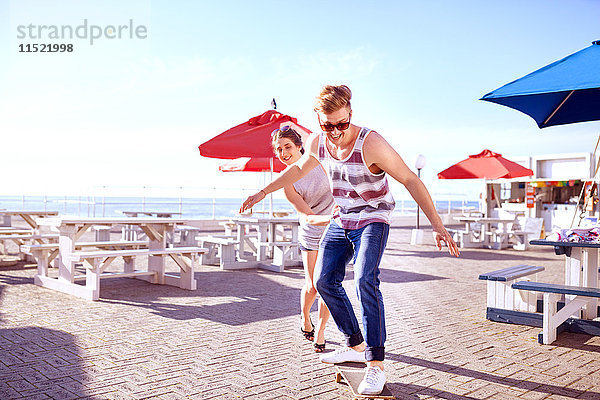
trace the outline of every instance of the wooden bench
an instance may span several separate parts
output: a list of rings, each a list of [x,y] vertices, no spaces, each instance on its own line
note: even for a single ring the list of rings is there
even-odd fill
[[[234,222],[230,221],[221,221],[220,223],[219,221],[219,225],[223,226],[226,235],[230,235],[234,234],[234,232],[237,226]]]
[[[182,247],[198,246],[198,241],[196,237],[201,230],[200,228],[192,226],[184,225],[175,225],[175,232],[179,234],[179,241],[173,244]]]
[[[447,231],[451,234],[453,239],[457,244],[460,248],[464,248],[468,247],[471,242],[469,234],[469,232],[465,230],[457,229],[447,229]]]
[[[105,242],[110,241],[110,236],[111,226],[101,225],[96,225],[91,228],[94,232],[96,242]]]
[[[595,299],[600,297],[600,288],[596,288],[573,286],[536,282],[521,281],[513,283],[512,287],[515,289],[538,292],[544,293],[543,298],[543,330],[537,340],[542,344],[550,344],[556,340],[559,329],[572,315],[582,310],[582,317],[586,319],[592,319],[596,317],[598,313]],[[564,306],[558,311],[558,302],[562,299],[563,295],[566,297]],[[565,296],[574,296],[571,300]]]
[[[3,215],[0,210],[0,228],[7,227],[11,227],[12,225],[12,220],[11,215]]]
[[[230,235],[215,235],[213,236],[204,236],[199,238],[200,246],[207,249],[205,253],[200,255],[200,263],[203,265],[219,265],[221,270],[230,269],[235,269],[237,256],[236,252],[236,248],[239,243],[236,238]]]
[[[533,276],[534,281],[537,281],[537,274],[546,269],[541,266],[518,265],[478,275],[480,280],[487,280],[487,309],[488,315],[496,309],[503,309],[535,312],[537,309],[537,296],[526,291],[522,292],[514,289],[512,285],[516,280],[528,276]]]
[[[544,223],[543,218],[519,218],[518,228],[511,230],[510,234],[515,243],[513,245],[514,250],[529,250],[529,241],[533,239],[539,239],[542,231],[542,227]]]
[[[9,235],[29,235],[34,233],[32,229],[21,229],[12,228],[8,229],[0,229],[0,238]]]
[[[74,277],[74,281],[81,280],[86,280],[86,287],[92,290],[92,300],[99,299],[100,279],[114,277],[135,277],[147,280],[154,283],[171,285],[190,290],[196,290],[196,282],[194,278],[194,267],[199,254],[206,253],[206,249],[198,247],[177,247],[158,250],[146,249],[118,250],[78,251],[71,254],[71,260],[75,262],[83,262],[86,267],[86,274]],[[150,263],[147,271],[141,270],[135,270],[134,258],[141,256],[156,256],[161,257],[170,256],[180,268],[180,276],[166,273],[162,270],[153,270]],[[124,272],[105,273],[108,266],[118,257],[124,257]]]
[[[59,234],[35,234],[31,230],[26,234],[14,234],[0,235],[0,254],[7,254],[5,242],[9,240],[16,244],[20,252],[20,247],[28,242],[35,242],[41,244],[49,242],[57,242]]]
[[[273,248],[273,260],[272,264],[275,272],[283,272],[284,268],[289,265],[297,259],[296,254],[299,248],[299,244],[297,242],[283,241],[279,241],[275,242],[269,242],[265,244]]]
[[[507,232],[496,230],[490,232],[486,232],[486,235],[489,236],[489,244],[490,242],[489,248],[497,250],[501,250],[505,249],[509,247],[509,241],[512,236],[512,232]]]
[[[26,245],[21,245],[20,248],[21,253],[31,255],[36,261],[38,268],[38,275],[47,276],[48,268],[51,262],[57,257],[59,250],[59,243],[44,243],[46,244]],[[148,246],[148,241],[98,241],[94,242],[80,242],[75,244],[75,249],[90,248],[94,248],[112,250],[137,249]]]

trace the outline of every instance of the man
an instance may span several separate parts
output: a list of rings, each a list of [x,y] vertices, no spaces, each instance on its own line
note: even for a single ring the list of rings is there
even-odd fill
[[[351,124],[352,111],[350,102],[351,92],[346,85],[336,86],[326,85],[317,98],[315,109],[322,132],[311,135],[306,146],[307,151],[300,160],[262,190],[246,199],[239,211],[245,211],[264,198],[269,193],[291,184],[301,178],[320,162],[328,174],[331,189],[338,208],[322,239],[314,274],[318,291],[328,308],[340,331],[345,335],[347,347],[321,356],[321,362],[338,363],[349,361],[360,361],[368,363],[364,377],[357,390],[362,394],[380,394],[386,381],[383,371],[384,345],[386,336],[383,298],[379,289],[379,266],[387,241],[391,214],[395,203],[389,189],[386,174],[390,176],[405,186],[430,221],[436,246],[441,250],[444,241],[451,255],[458,256],[459,252],[456,244],[445,228],[423,183],[406,165],[400,156],[380,134],[367,128]],[[361,309],[364,338],[348,297],[342,286],[346,265],[354,258],[355,285]]]

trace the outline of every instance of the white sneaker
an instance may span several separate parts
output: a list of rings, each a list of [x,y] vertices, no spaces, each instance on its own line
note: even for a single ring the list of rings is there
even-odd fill
[[[359,394],[366,395],[376,395],[381,393],[383,389],[386,382],[386,378],[384,372],[377,366],[370,366],[365,368],[365,374],[363,379],[359,385],[357,390]]]
[[[366,363],[365,352],[360,352],[353,349],[349,347],[341,347],[333,352],[321,355],[319,360],[324,363],[332,363],[334,364],[346,362],[359,362]]]

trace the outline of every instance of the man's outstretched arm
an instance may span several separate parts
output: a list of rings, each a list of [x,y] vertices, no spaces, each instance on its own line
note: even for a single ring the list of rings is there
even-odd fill
[[[459,253],[458,247],[450,235],[445,228],[426,187],[413,171],[406,165],[401,157],[382,136],[375,132],[371,132],[364,143],[363,154],[365,162],[368,166],[374,165],[387,173],[393,178],[404,185],[427,217],[432,226],[436,246],[441,250],[441,242],[445,242],[448,247],[449,253],[458,257]]]

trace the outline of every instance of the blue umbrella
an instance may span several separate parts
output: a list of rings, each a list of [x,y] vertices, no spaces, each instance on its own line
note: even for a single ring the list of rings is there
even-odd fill
[[[485,95],[481,99],[506,106],[521,111],[534,119],[540,128],[557,125],[588,121],[600,120],[600,41],[594,41],[590,46],[505,85]]]

